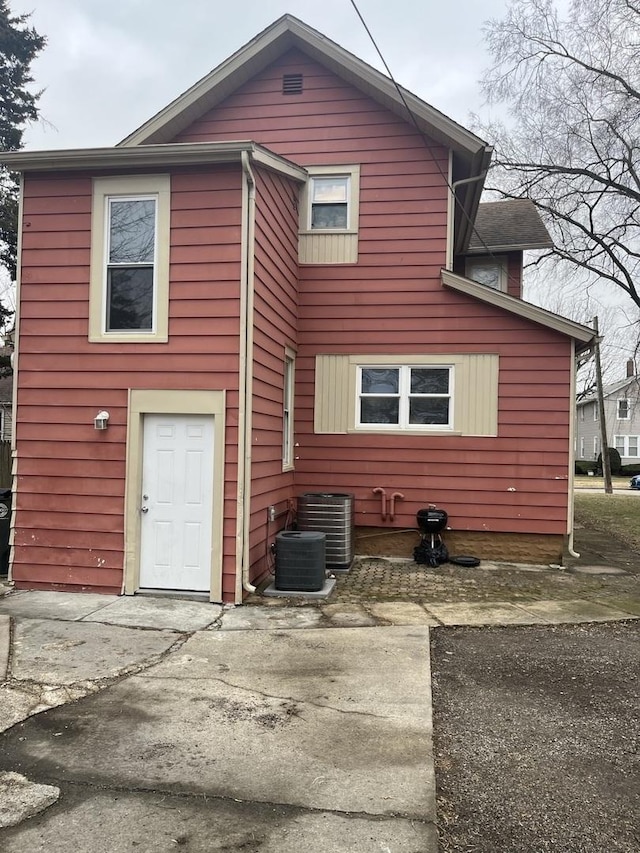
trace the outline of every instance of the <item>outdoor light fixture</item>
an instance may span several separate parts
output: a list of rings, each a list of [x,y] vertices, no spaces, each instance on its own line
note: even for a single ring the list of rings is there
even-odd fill
[[[109,416],[110,418],[109,412],[103,410],[98,413],[94,419],[94,426],[96,430],[106,430],[108,426]]]

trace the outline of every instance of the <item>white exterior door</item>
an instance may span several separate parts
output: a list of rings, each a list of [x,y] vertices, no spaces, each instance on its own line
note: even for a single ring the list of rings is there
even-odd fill
[[[211,584],[212,523],[213,509],[214,421],[213,415],[166,415],[146,414],[144,418],[141,523],[140,588],[197,591],[209,591]]]

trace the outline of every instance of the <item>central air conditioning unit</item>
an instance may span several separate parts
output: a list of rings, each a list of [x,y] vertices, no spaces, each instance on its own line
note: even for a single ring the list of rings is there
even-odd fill
[[[355,498],[353,494],[343,493],[304,493],[297,498],[297,523],[300,531],[320,531],[326,533],[326,565],[330,571],[349,571],[354,558],[354,543],[355,539],[354,524]]]
[[[304,592],[319,592],[325,584],[326,535],[320,532],[284,531],[276,534],[275,589],[281,591]]]

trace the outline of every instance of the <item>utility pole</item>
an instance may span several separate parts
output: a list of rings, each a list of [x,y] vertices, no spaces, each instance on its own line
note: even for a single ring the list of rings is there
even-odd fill
[[[601,453],[604,487],[605,494],[612,494],[613,490],[612,486],[610,460],[605,415],[602,375],[600,352],[600,342],[598,320],[596,315],[593,319],[593,327],[596,333],[594,349],[596,373],[597,401],[599,416],[601,442]]]

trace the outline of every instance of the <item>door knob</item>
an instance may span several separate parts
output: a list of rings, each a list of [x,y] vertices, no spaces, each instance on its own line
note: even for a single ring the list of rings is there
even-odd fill
[[[140,508],[141,513],[148,513],[149,509],[147,506],[144,506]]]

